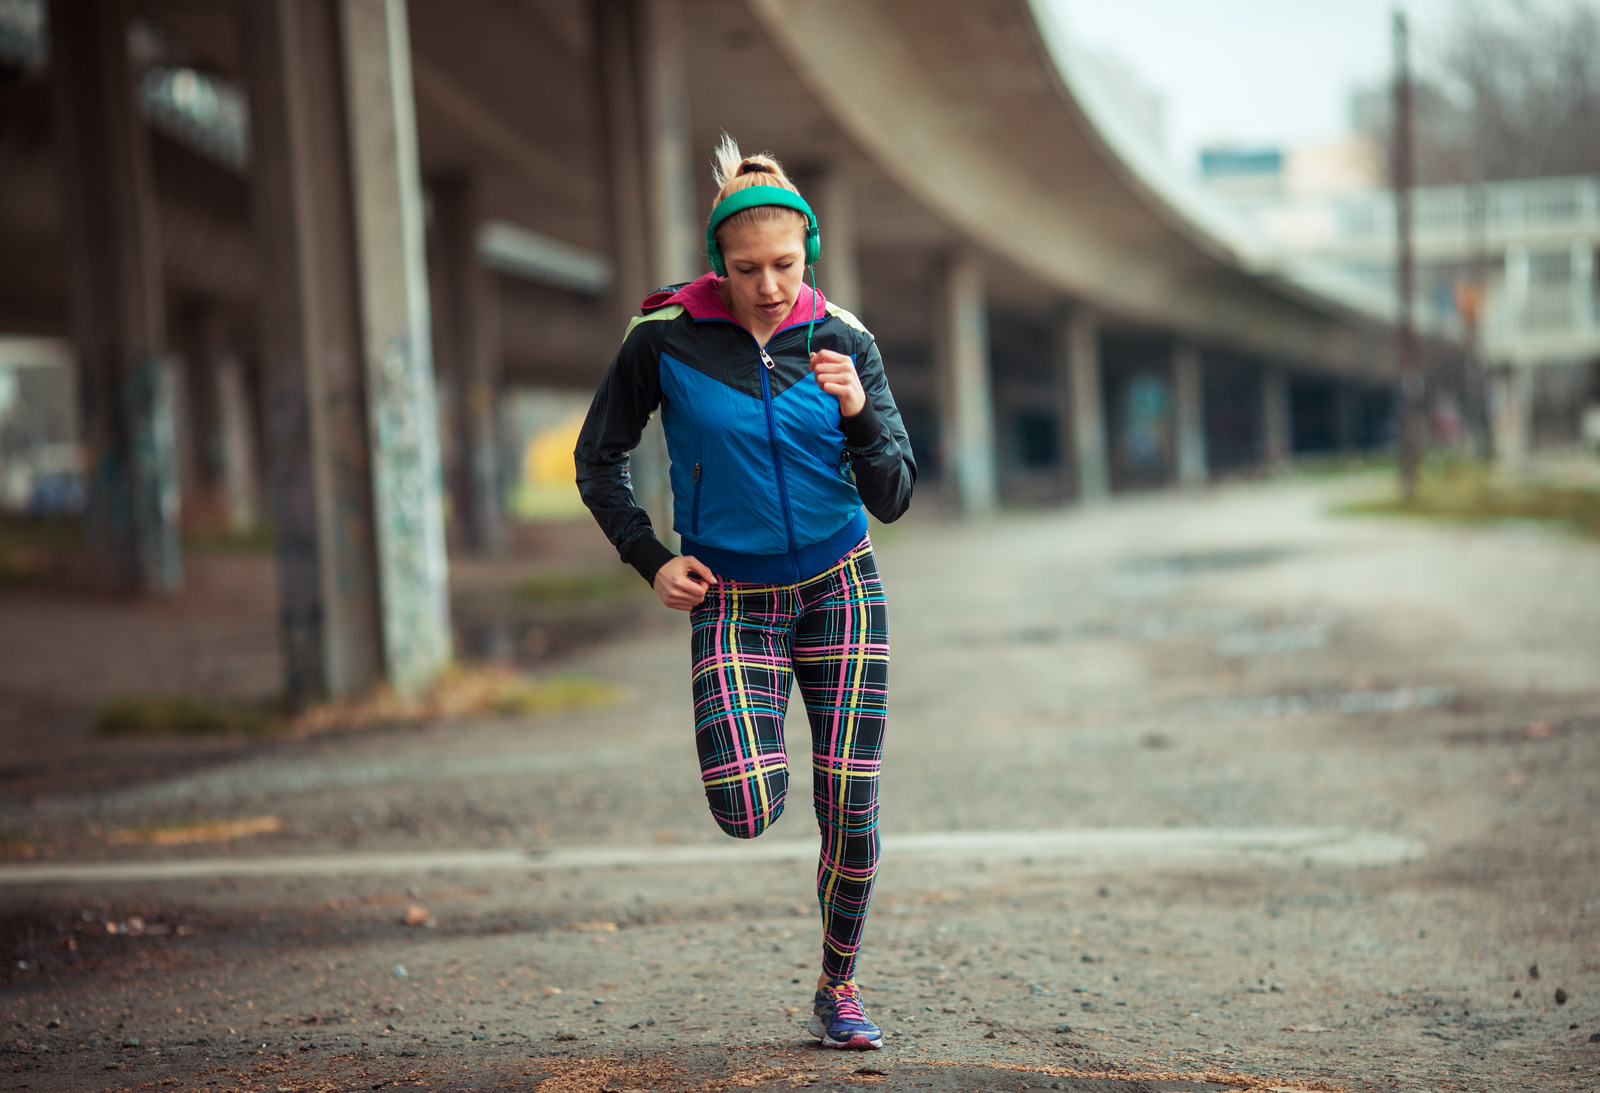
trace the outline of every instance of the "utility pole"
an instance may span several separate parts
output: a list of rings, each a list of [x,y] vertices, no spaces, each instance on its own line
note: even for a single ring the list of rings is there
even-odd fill
[[[1391,176],[1394,195],[1397,250],[1397,358],[1401,398],[1400,411],[1399,462],[1402,499],[1408,503],[1415,500],[1422,425],[1421,408],[1425,382],[1420,368],[1414,318],[1414,265],[1411,193],[1413,166],[1413,108],[1406,15],[1398,7],[1393,14],[1394,83],[1393,98]]]

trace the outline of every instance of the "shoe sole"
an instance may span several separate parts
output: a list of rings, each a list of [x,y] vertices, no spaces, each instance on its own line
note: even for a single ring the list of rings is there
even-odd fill
[[[835,1039],[827,1035],[818,1022],[814,1021],[807,1031],[821,1042],[821,1047],[844,1050],[878,1050],[882,1048],[881,1038],[876,1040],[871,1039],[864,1034],[856,1034],[844,1041]]]

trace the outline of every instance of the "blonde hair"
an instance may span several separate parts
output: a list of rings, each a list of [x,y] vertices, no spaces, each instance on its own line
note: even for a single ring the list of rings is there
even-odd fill
[[[735,139],[724,132],[712,155],[713,176],[718,189],[713,208],[731,194],[748,187],[758,185],[777,186],[799,194],[798,188],[789,178],[776,158],[769,153],[742,154]],[[716,237],[720,247],[725,232],[767,222],[792,222],[803,232],[809,224],[804,214],[788,207],[763,205],[749,208],[734,214],[717,226]]]

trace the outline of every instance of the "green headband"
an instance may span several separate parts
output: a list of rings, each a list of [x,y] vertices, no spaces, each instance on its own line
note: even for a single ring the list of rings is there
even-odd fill
[[[726,276],[726,266],[715,236],[716,230],[725,220],[737,213],[758,206],[777,206],[789,208],[804,214],[808,222],[805,237],[805,260],[809,266],[820,259],[820,231],[816,217],[810,206],[800,194],[782,187],[765,185],[754,185],[735,191],[716,205],[708,222],[705,239],[706,254],[714,272],[719,276]]]

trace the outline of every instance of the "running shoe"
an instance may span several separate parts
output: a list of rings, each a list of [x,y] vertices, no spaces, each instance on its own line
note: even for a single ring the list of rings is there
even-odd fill
[[[827,987],[817,991],[809,1030],[812,1035],[820,1039],[823,1047],[851,1050],[873,1050],[882,1048],[882,1031],[866,1017],[861,1006],[859,988],[852,982],[831,982]]]

